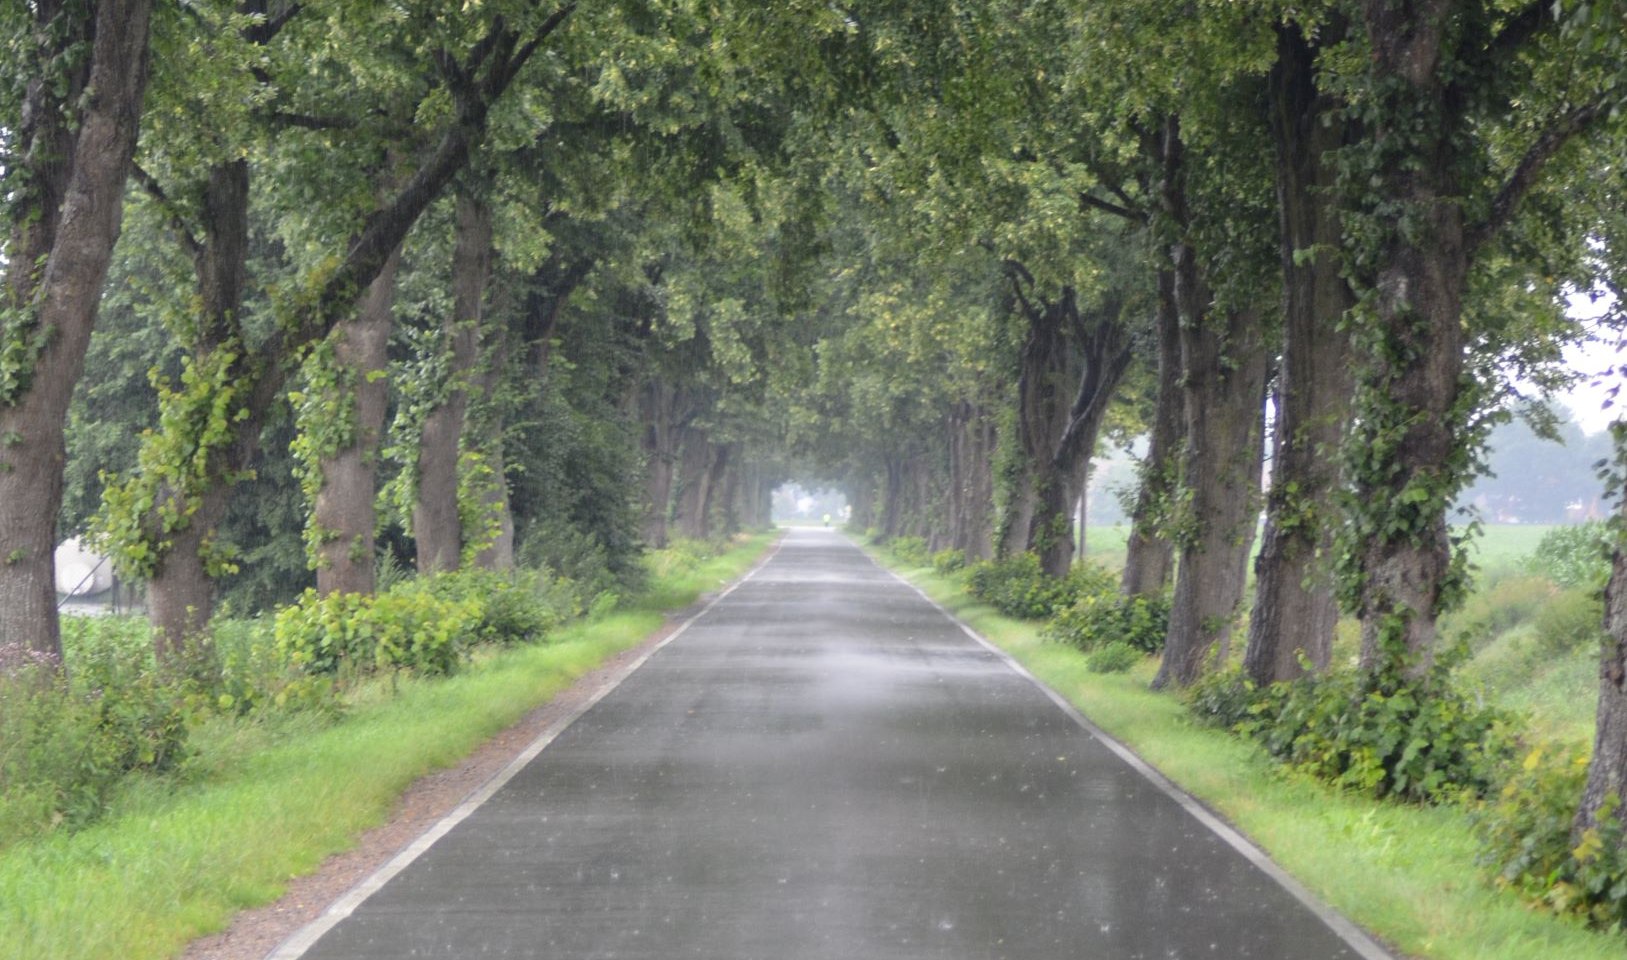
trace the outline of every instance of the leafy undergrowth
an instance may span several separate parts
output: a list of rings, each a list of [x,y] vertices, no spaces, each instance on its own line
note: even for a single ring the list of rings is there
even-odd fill
[[[721,556],[663,557],[645,596],[608,614],[559,629],[547,644],[489,648],[454,677],[380,676],[356,683],[337,722],[313,710],[214,715],[192,731],[184,775],[136,776],[125,781],[102,819],[77,832],[60,831],[15,845],[0,854],[0,956],[37,960],[143,960],[172,956],[191,939],[221,929],[235,911],[276,899],[288,878],[314,869],[325,857],[348,848],[363,831],[384,821],[397,798],[417,778],[456,761],[618,651],[634,646],[663,623],[663,610],[681,606],[740,575],[765,551],[770,537],[752,538]]]
[[[1465,808],[1458,805],[1426,806],[1375,801],[1354,791],[1336,789],[1276,763],[1259,746],[1196,722],[1178,698],[1148,690],[1157,660],[1145,658],[1125,674],[1090,671],[1081,651],[1042,639],[1040,624],[1009,619],[967,597],[961,577],[917,566],[903,571],[932,597],[1000,647],[1175,782],[1231,821],[1323,900],[1407,955],[1445,960],[1527,960],[1532,957],[1621,958],[1621,935],[1594,931],[1532,909],[1518,897],[1491,884],[1480,862],[1484,847]]]

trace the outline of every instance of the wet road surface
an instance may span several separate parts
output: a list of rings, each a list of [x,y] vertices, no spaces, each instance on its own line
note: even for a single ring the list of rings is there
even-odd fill
[[[1321,918],[1104,745],[1002,658],[973,640],[934,606],[833,533],[795,530],[773,558],[566,730],[494,795],[300,955],[310,960],[495,957],[756,960],[1271,958],[1291,960],[1382,955],[1342,940]]]

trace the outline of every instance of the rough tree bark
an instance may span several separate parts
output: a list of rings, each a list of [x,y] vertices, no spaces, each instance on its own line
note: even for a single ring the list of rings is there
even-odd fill
[[[877,517],[875,511],[877,483],[874,477],[861,470],[857,476],[847,482],[844,489],[851,509],[849,526],[859,533],[876,526]]]
[[[1188,500],[1180,514],[1179,560],[1164,656],[1152,686],[1187,685],[1197,679],[1212,651],[1225,652],[1246,585],[1247,564],[1255,533],[1263,445],[1261,437],[1267,360],[1259,318],[1252,311],[1232,310],[1219,317],[1199,315],[1198,322],[1182,324],[1183,387],[1186,430],[1183,476]]]
[[[156,653],[162,663],[176,658],[207,625],[213,613],[215,584],[203,554],[227,516],[234,480],[258,454],[259,436],[273,397],[249,398],[244,411],[249,423],[235,434],[232,442],[211,452],[205,473],[209,481],[185,525],[169,534],[169,547],[156,562],[148,583],[148,606]],[[250,175],[247,161],[239,160],[213,167],[205,184],[203,234],[195,239],[186,229],[176,229],[194,262],[200,313],[194,356],[202,363],[219,350],[232,350],[231,382],[253,382],[251,368],[255,361],[245,348],[240,319],[247,277]],[[159,530],[162,518],[156,508],[143,520],[149,527]],[[179,494],[167,489],[157,497],[160,503]]]
[[[993,419],[989,411],[979,404],[962,402],[955,405],[949,416],[950,464],[949,494],[952,534],[949,546],[962,551],[971,560],[985,559],[993,555],[993,477],[992,466],[996,443]]]
[[[1622,805],[1627,799],[1627,535],[1618,529],[1610,577],[1606,587],[1604,625],[1606,637],[1601,650],[1595,741],[1581,803],[1573,827],[1573,840],[1579,843],[1585,831],[1599,827],[1606,809],[1613,807],[1618,822],[1627,814]],[[1627,495],[1623,495],[1620,510],[1622,523],[1627,524]],[[1617,455],[1618,468],[1627,468],[1627,455]]]
[[[1049,553],[1054,563],[1053,540],[1072,540],[1058,525],[1065,522],[1066,485],[1053,456],[1058,439],[1066,429],[1068,400],[1080,372],[1077,355],[1068,340],[1070,312],[1076,311],[1073,289],[1065,287],[1058,298],[1034,303],[1021,294],[1021,283],[1030,282],[1026,270],[1014,265],[1009,268],[1016,298],[1029,323],[1019,361],[1015,426],[1016,444],[1020,459],[1001,532],[1002,556],[1023,550]]]
[[[1179,458],[1184,436],[1183,400],[1180,387],[1181,371],[1179,330],[1180,322],[1174,299],[1174,275],[1171,270],[1159,270],[1156,338],[1158,350],[1155,410],[1147,455],[1142,463],[1121,588],[1126,597],[1159,594],[1167,587],[1174,564],[1173,544],[1162,526],[1179,484]]]
[[[1355,301],[1334,251],[1342,239],[1332,196],[1338,173],[1332,166],[1332,152],[1345,144],[1336,101],[1316,91],[1314,50],[1295,24],[1278,27],[1278,60],[1271,75],[1269,108],[1276,147],[1280,245],[1285,294],[1283,340],[1273,452],[1273,472],[1262,549],[1256,562],[1256,590],[1244,663],[1246,674],[1260,686],[1301,676],[1301,653],[1319,670],[1327,667],[1338,613],[1330,559],[1340,446],[1350,413],[1352,349],[1341,324]],[[1324,43],[1338,40],[1325,29]]]
[[[400,249],[393,253],[370,284],[355,313],[338,324],[333,332],[337,361],[354,377],[354,393],[346,398],[354,427],[350,443],[319,462],[322,484],[314,503],[312,520],[323,536],[317,559],[317,589],[323,596],[334,593],[372,593],[375,587],[375,547],[377,472],[388,402],[387,347],[393,323],[393,308]]]
[[[491,541],[475,554],[472,565],[483,570],[508,571],[515,567],[515,529],[508,482],[504,438],[505,422],[499,410],[489,408],[485,422],[477,423],[472,438],[492,471],[491,479],[482,492],[482,506],[485,516],[497,516],[496,529]],[[507,353],[507,337],[504,331],[491,329],[492,341],[485,344],[485,362],[472,383],[474,400],[492,407],[503,376],[502,359]]]
[[[480,353],[480,333],[484,318],[484,305],[493,259],[493,235],[490,213],[485,204],[466,191],[460,191],[456,199],[452,278],[453,308],[443,330],[450,357],[445,399],[426,416],[418,450],[416,495],[412,518],[419,573],[457,570],[465,540],[459,509],[459,461],[466,430],[470,387]]]
[[[654,550],[666,547],[669,537],[669,523],[673,515],[673,495],[683,432],[694,415],[695,407],[686,391],[668,384],[664,379],[657,377],[648,380],[641,389],[637,404],[644,427],[642,444],[645,456],[645,486],[643,534],[645,544]]]
[[[1055,577],[1067,575],[1074,553],[1072,515],[1106,410],[1130,361],[1129,340],[1118,316],[1122,306],[1114,297],[1082,315],[1073,289],[1065,286],[1057,299],[1032,303],[1022,292],[1022,283],[1031,282],[1020,266],[1010,265],[1014,294],[1030,322],[1020,361],[1016,428],[1032,503],[1024,548],[1038,555],[1045,573]]]
[[[717,472],[718,477],[713,486],[714,507],[711,512],[715,532],[730,538],[741,530],[741,515],[739,500],[743,488],[742,473],[746,467],[739,454],[740,444],[728,444],[723,447],[719,460],[721,466]]]
[[[1451,5],[1444,0],[1401,6],[1373,0],[1364,9],[1375,74],[1394,86],[1392,109],[1374,119],[1372,135],[1380,140],[1407,144],[1407,162],[1387,162],[1375,176],[1382,181],[1384,195],[1414,222],[1410,229],[1393,228],[1371,281],[1381,346],[1371,349],[1361,376],[1364,390],[1395,410],[1377,429],[1396,428],[1384,469],[1358,472],[1354,480],[1359,503],[1395,504],[1415,486],[1435,502],[1415,511],[1409,530],[1376,532],[1361,546],[1359,614],[1362,622],[1361,662],[1369,670],[1397,656],[1405,656],[1413,673],[1425,671],[1432,658],[1441,590],[1451,565],[1445,503],[1436,492],[1438,474],[1458,447],[1453,424],[1462,381],[1464,334],[1459,321],[1469,265],[1453,140],[1459,124],[1430,122],[1424,131],[1412,125],[1417,116],[1461,117],[1463,112],[1439,74]]]
[[[151,0],[108,0],[92,6],[44,0],[32,4],[34,55],[18,129],[11,132],[21,151],[17,169],[6,171],[5,188],[14,207],[4,288],[0,293],[0,335],[7,344],[39,345],[29,368],[0,389],[0,670],[29,658],[60,662],[61,652],[56,603],[54,555],[63,484],[65,418],[72,392],[80,376],[112,252],[121,228],[123,189],[135,148],[147,75]],[[88,55],[59,75],[75,59],[63,53],[77,43],[89,43]]]
[[[709,508],[713,497],[712,486],[715,479],[722,449],[711,442],[704,430],[688,425],[679,428],[679,455],[677,465],[677,485],[674,524],[682,536],[693,539],[705,539],[709,531]]]
[[[1113,298],[1093,310],[1087,323],[1076,311],[1070,315],[1076,347],[1083,355],[1082,369],[1073,402],[1067,410],[1063,429],[1050,452],[1049,474],[1056,481],[1050,486],[1037,486],[1039,500],[1029,546],[1040,555],[1042,569],[1053,576],[1064,576],[1072,566],[1074,547],[1071,514],[1075,503],[1082,503],[1091,460],[1109,406],[1127,369],[1131,358],[1130,341],[1118,315],[1123,306]],[[1047,541],[1034,538],[1045,531],[1041,517],[1049,512],[1054,533]]]

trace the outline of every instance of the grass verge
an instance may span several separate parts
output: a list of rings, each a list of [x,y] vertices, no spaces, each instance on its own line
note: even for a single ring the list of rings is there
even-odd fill
[[[923,567],[898,571],[1064,696],[1092,720],[1236,826],[1318,896],[1406,956],[1456,960],[1528,960],[1533,957],[1573,960],[1620,960],[1624,953],[1620,935],[1594,932],[1526,906],[1513,895],[1495,889],[1476,862],[1479,846],[1465,810],[1380,803],[1330,788],[1275,765],[1259,748],[1220,731],[1195,724],[1177,698],[1147,689],[1156,665],[1151,659],[1126,675],[1087,672],[1082,652],[1038,639],[1038,624],[1013,621],[968,598],[958,580]]]
[[[191,939],[222,929],[235,911],[275,900],[287,879],[309,871],[388,817],[396,800],[415,779],[458,760],[617,652],[636,645],[663,624],[663,611],[685,605],[745,572],[770,544],[771,535],[760,535],[716,558],[676,571],[657,571],[646,596],[601,619],[570,625],[542,644],[506,649],[449,679],[412,679],[382,683],[356,699],[342,721],[328,726],[294,713],[252,720],[216,720],[196,732],[193,774],[181,780],[137,780],[126,789],[112,815],[86,830],[19,844],[0,854],[0,956],[44,960],[146,960],[173,956]]]

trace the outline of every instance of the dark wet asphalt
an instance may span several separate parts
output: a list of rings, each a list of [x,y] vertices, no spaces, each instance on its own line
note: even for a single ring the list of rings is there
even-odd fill
[[[792,532],[776,557],[579,720],[487,802],[317,942],[306,958],[589,958],[747,960],[1270,958],[1289,960],[1357,956],[1319,918],[1081,728],[1039,689],[834,533]]]

